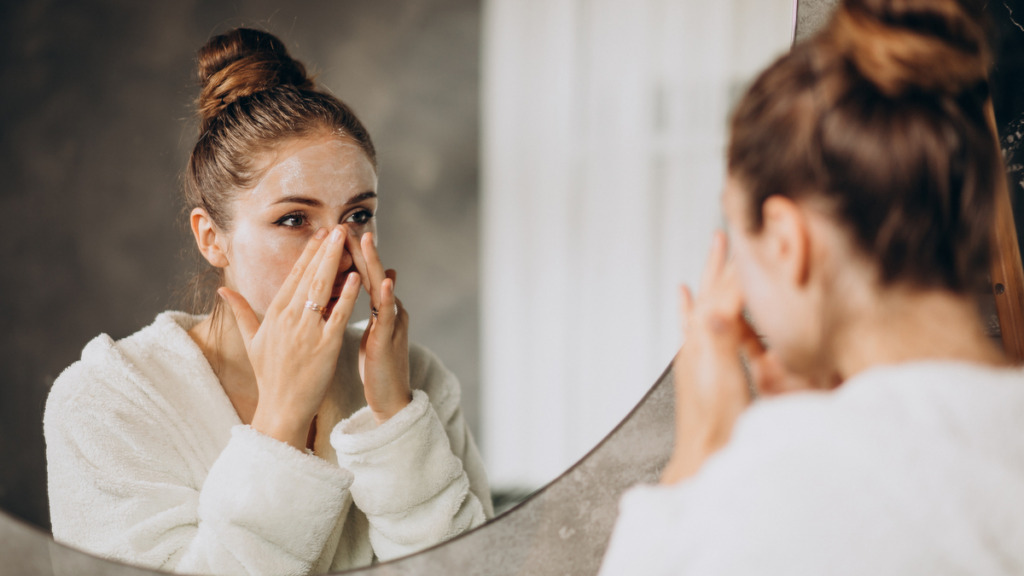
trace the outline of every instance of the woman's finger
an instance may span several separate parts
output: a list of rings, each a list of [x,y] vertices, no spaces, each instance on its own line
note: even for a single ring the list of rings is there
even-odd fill
[[[371,285],[375,286],[379,288],[381,284],[386,277],[386,273],[379,256],[374,240],[374,236],[372,232],[366,232],[360,240],[361,248],[366,261],[367,269],[371,277]]]
[[[726,262],[727,250],[727,242],[724,233],[720,230],[716,230],[713,236],[711,249],[702,274],[699,290],[699,295],[706,295],[711,291],[711,287],[718,278]]]
[[[371,299],[373,306],[380,310],[383,305],[381,301],[382,295],[382,284],[386,277],[384,268],[380,260],[374,241],[374,237],[372,232],[368,232],[362,236],[360,241],[362,252],[366,262],[367,272],[370,276],[370,283],[372,290],[371,295]]]
[[[409,315],[407,311],[399,298],[395,297],[394,300],[395,302],[394,309],[396,313],[395,327],[393,333],[393,341],[398,341],[403,348],[407,348],[409,319]]]
[[[726,289],[733,305],[741,305],[745,299],[739,277],[739,275],[735,260],[729,259],[723,264],[720,276],[720,282]]]
[[[685,338],[694,310],[694,300],[690,288],[686,285],[680,285],[680,306],[679,306],[682,331]]]
[[[228,304],[234,316],[242,336],[247,351],[251,342],[260,326],[259,320],[249,304],[242,295],[226,287],[221,287],[216,291]]]
[[[385,272],[385,278],[390,280],[391,284],[390,288],[394,302],[393,308],[396,315],[396,329],[402,328],[407,324],[408,314],[405,312],[401,302],[394,294],[397,286],[397,271],[393,269],[387,269]]]
[[[324,259],[326,253],[331,244],[330,238],[322,241],[312,258],[308,263],[303,273],[295,287],[290,301],[288,307],[302,307],[309,298],[309,294],[315,277]],[[337,230],[328,229],[331,235],[337,234]],[[316,303],[322,306],[326,304],[326,300]]]
[[[692,314],[695,306],[695,302],[691,290],[688,285],[680,285],[680,308],[682,313],[687,317]]]
[[[362,279],[363,286],[372,297],[372,287],[370,283],[370,278],[366,261],[360,243],[361,237],[357,236],[351,236],[347,238],[350,253],[352,254],[353,262]]]
[[[280,310],[290,304],[295,291],[309,264],[315,256],[328,232],[327,228],[319,228],[307,243],[302,253],[276,294],[270,305],[269,309]]]
[[[374,322],[374,329],[381,331],[381,336],[389,341],[394,332],[397,317],[399,313],[394,292],[394,284],[391,279],[385,278],[381,284],[381,297],[376,320]]]
[[[343,334],[348,322],[351,317],[359,293],[360,283],[360,275],[356,272],[351,272],[346,279],[340,297],[328,317],[325,329],[330,337],[340,338]]]
[[[330,299],[334,288],[334,283],[337,277],[339,262],[344,251],[346,230],[345,226],[336,226],[331,232],[328,238],[324,243],[316,269],[312,273],[305,298],[307,302],[313,302],[320,306],[326,306]],[[297,299],[301,299],[301,294],[297,289],[296,294]]]
[[[742,353],[750,359],[755,359],[760,357],[766,353],[766,349],[760,337],[748,322],[744,321],[741,324],[741,340],[740,349]]]

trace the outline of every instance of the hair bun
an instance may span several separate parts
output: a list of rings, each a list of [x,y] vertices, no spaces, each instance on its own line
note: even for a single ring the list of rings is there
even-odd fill
[[[198,109],[201,119],[201,130],[205,130],[213,120],[230,104],[241,98],[283,85],[290,85],[300,89],[313,89],[314,85],[312,78],[308,77],[302,63],[291,58],[282,42],[271,33],[245,28],[237,28],[209,40],[198,52],[198,75],[202,87],[198,100]]]
[[[957,0],[845,0],[825,33],[825,38],[833,43],[840,55],[853,65],[861,75],[888,96],[895,97],[915,89],[956,95],[986,80],[989,64],[989,53],[981,11]]]

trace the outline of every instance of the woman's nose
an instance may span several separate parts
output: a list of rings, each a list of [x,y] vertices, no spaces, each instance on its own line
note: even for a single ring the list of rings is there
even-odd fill
[[[349,270],[353,267],[353,258],[347,246],[344,249],[339,262],[338,271],[338,275],[339,277]]]
[[[353,236],[353,232],[349,226],[343,225],[338,225],[344,235],[342,240],[344,244],[338,269],[339,277],[353,266],[353,257],[350,248],[349,237]]]

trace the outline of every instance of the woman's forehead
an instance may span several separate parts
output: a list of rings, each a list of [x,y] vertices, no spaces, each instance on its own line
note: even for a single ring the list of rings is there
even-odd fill
[[[334,137],[298,141],[282,146],[272,157],[271,164],[261,180],[251,191],[256,196],[290,196],[311,194],[337,196],[337,201],[344,202],[349,196],[376,189],[376,173],[370,160],[359,145],[349,140]]]

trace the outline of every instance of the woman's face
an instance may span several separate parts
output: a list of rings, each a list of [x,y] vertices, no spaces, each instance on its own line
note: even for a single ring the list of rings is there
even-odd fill
[[[756,328],[787,367],[798,368],[807,344],[805,340],[807,308],[799,291],[795,288],[773,252],[771,234],[763,231],[756,233],[751,231],[747,192],[742,182],[730,176],[726,181],[723,196],[723,209],[727,224],[731,257],[735,264],[739,281],[745,297],[746,308]]]
[[[357,238],[368,232],[376,232],[377,176],[374,167],[359,145],[349,140],[332,136],[303,139],[284,144],[266,157],[270,166],[262,180],[252,189],[239,192],[232,206],[232,226],[227,236],[225,278],[227,286],[243,295],[261,319],[309,240],[318,229],[345,223],[349,235]],[[337,299],[348,273],[355,270],[351,254],[346,250],[342,257],[330,305]]]

